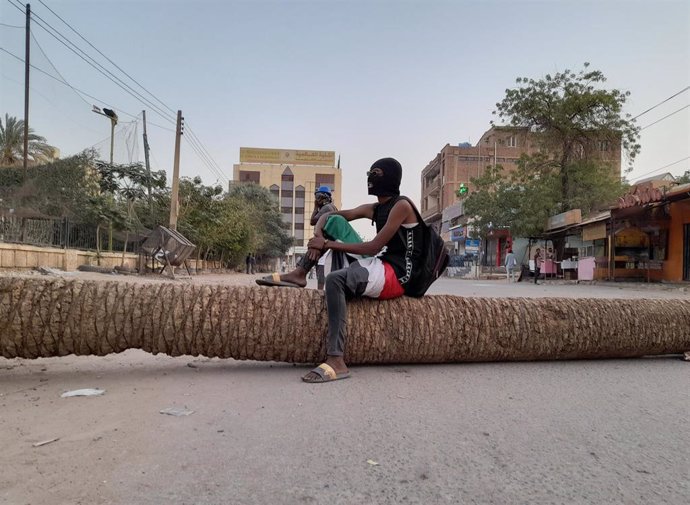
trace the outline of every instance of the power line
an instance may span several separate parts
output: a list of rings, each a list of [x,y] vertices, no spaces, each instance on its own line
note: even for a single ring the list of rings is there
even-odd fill
[[[64,46],[112,82],[139,101],[151,108],[151,110],[168,121],[175,123],[167,114],[167,113],[151,102],[118,77],[103,66],[56,29],[37,14],[31,13],[35,23]]]
[[[673,95],[667,98],[661,102],[646,110],[631,119],[632,120],[636,119],[639,117],[656,108],[675,97],[690,89],[690,86],[688,86]]]
[[[225,179],[218,165],[204,146],[192,130],[187,126],[188,135],[184,135],[184,138],[197,155],[205,164],[214,175],[219,178]]]
[[[190,139],[195,141],[206,155],[209,160],[211,161],[215,168],[214,169],[215,174],[222,179],[227,180],[223,174],[222,170],[218,164],[213,158],[209,152],[195,133],[191,128],[192,127],[187,126],[187,130],[190,135]]]
[[[8,0],[8,2],[23,14],[25,14],[25,9],[24,9],[20,7],[11,0]],[[19,5],[21,5],[20,2]]]
[[[76,92],[80,94],[88,97],[95,101],[108,106],[127,116],[137,119],[138,115],[134,115],[110,104],[106,101],[93,96],[82,90],[73,86],[61,76],[62,80],[58,78],[46,71],[30,63],[31,68],[72,89]],[[24,59],[12,53],[1,47],[0,46],[0,51],[4,52],[21,62],[24,63]],[[148,121],[146,123],[170,132],[175,132],[171,129]]]
[[[205,153],[203,148],[199,146],[191,135],[182,135],[197,156],[216,177],[225,179],[222,174],[214,165],[212,160],[207,153]]]
[[[0,27],[1,26],[12,28],[17,28],[21,29],[26,27],[23,26],[13,25],[2,23],[0,23]]]
[[[664,166],[651,171],[638,176],[637,177],[638,179],[654,173],[674,165],[686,160],[690,159],[690,156],[687,156],[683,158],[671,163]]]
[[[80,48],[73,42],[40,16],[32,12],[35,23],[59,42],[119,87],[135,98],[149,107],[160,116],[174,124],[174,122],[163,109],[154,104],[106,68]],[[227,180],[223,174],[218,164],[210,154],[199,138],[188,128],[190,135],[187,141],[194,151],[213,173],[223,179]],[[86,39],[75,29],[61,17],[40,0],[39,0],[48,10],[65,24],[83,40],[130,79],[138,86],[173,113],[175,111],[145,88]],[[12,0],[8,0],[19,12],[25,12]],[[149,123],[155,126],[161,127],[153,123]],[[64,81],[68,86],[73,87]],[[15,55],[11,55],[18,59]]]
[[[39,72],[55,80],[60,83],[69,87],[73,89],[78,93],[82,94],[100,103],[102,103],[114,108],[114,107],[106,102],[95,97],[73,86],[66,81],[58,78],[46,71],[38,67],[33,64],[30,64],[30,67]],[[23,63],[26,61],[24,59],[10,52],[5,49],[0,47],[0,51],[2,51]],[[132,117],[136,117],[123,111],[119,109],[116,109],[121,112]]]
[[[90,104],[84,99],[82,95],[77,92],[66,80],[58,70],[47,55],[38,42],[33,33],[31,33],[31,36],[37,46],[50,65],[64,83],[68,85],[77,95],[82,100],[88,105],[90,106],[93,104]]]
[[[119,70],[138,86],[171,112],[174,114],[176,111],[171,108],[159,99],[136,80],[112,60],[97,48],[80,33],[59,15],[41,0],[39,0],[40,3],[67,26],[85,42]]]
[[[44,94],[33,86],[29,86],[32,93],[41,97],[52,107],[64,115],[63,120],[71,122],[73,124],[78,126],[86,131],[99,134],[102,132],[97,131],[90,127],[88,127],[72,119],[69,115],[65,115],[65,110],[61,108],[59,104],[53,102],[52,98]],[[25,83],[15,79],[1,72],[0,76],[7,81],[15,83],[20,86],[23,91]]]
[[[643,130],[660,122],[672,116],[681,111],[690,107],[690,104],[687,105],[653,122],[639,129]]]

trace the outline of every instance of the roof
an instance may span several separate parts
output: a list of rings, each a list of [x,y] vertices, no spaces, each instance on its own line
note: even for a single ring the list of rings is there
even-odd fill
[[[600,212],[591,216],[584,220],[579,223],[580,226],[584,226],[592,224],[610,219],[611,215],[611,210]]]
[[[671,188],[665,193],[665,198],[671,200],[676,200],[686,198],[690,198],[690,182],[685,184],[681,184]]]
[[[636,181],[633,185],[637,185],[648,182],[655,181],[668,181],[673,182],[676,178],[669,172],[662,174],[653,176],[642,179]]]
[[[623,196],[618,199],[618,208],[620,209],[637,206],[644,206],[651,203],[690,198],[690,183],[663,188],[656,188],[650,185],[646,186],[637,186],[629,193]]]

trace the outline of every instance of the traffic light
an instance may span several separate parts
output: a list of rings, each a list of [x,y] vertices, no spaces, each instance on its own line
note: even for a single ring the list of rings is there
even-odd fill
[[[463,196],[468,193],[468,188],[465,183],[461,183],[457,193],[459,196]]]

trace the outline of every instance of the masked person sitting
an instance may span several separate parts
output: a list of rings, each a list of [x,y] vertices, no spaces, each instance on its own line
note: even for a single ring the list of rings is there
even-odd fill
[[[367,174],[368,193],[377,197],[377,202],[360,206],[354,209],[335,212],[321,217],[315,228],[315,236],[308,242],[308,252],[302,264],[288,274],[282,275],[271,284],[262,279],[256,281],[262,285],[305,285],[307,271],[327,251],[331,257],[326,263],[325,297],[328,316],[327,349],[327,360],[302,378],[305,382],[326,382],[349,377],[350,373],[344,360],[345,345],[347,336],[346,321],[347,311],[346,300],[362,296],[379,299],[391,299],[405,295],[405,285],[410,280],[413,270],[425,253],[421,241],[421,229],[413,204],[405,197],[401,197],[399,190],[402,174],[402,168],[399,162],[392,158],[384,158],[374,162]],[[369,219],[376,226],[377,234],[373,240],[367,242],[355,241],[352,235],[357,236],[348,222],[360,218]]]

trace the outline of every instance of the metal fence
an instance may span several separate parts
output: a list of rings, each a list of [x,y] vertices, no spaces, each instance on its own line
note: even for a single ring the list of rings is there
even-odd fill
[[[66,218],[24,218],[2,216],[0,220],[0,242],[25,244],[29,245],[53,247],[66,249],[97,250],[97,233],[100,237],[100,251],[123,251],[126,234],[122,232],[112,232],[106,227],[101,227],[99,234],[95,225],[75,222]],[[127,252],[139,253],[141,243],[139,234],[132,234],[127,241]]]

